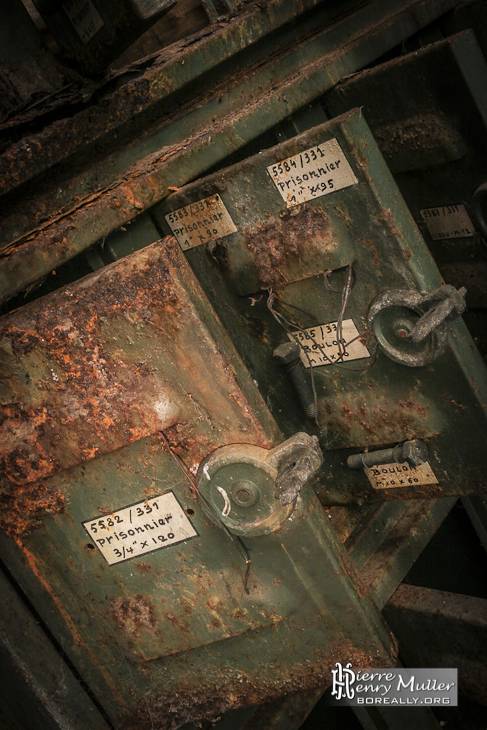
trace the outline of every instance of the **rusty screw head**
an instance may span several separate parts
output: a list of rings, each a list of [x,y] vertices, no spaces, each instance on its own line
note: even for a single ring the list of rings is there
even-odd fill
[[[406,319],[400,319],[395,322],[394,321],[393,330],[396,335],[397,336],[402,339],[406,339],[409,335],[413,327],[411,323]]]

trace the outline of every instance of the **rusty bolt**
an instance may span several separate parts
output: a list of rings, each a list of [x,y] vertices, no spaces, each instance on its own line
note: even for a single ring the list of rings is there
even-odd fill
[[[279,345],[274,351],[273,356],[284,368],[286,372],[290,375],[302,406],[307,416],[312,419],[317,419],[317,408],[313,394],[306,377],[300,358],[300,346],[295,342],[289,342]]]
[[[400,319],[394,322],[393,328],[394,332],[399,338],[404,339],[408,337],[412,329],[412,325],[408,320],[404,319]]]
[[[420,439],[415,439],[405,442],[394,447],[373,452],[365,452],[349,456],[347,460],[347,467],[354,469],[361,469],[365,467],[369,468],[375,466],[383,464],[407,462],[411,467],[417,467],[428,461],[428,448],[426,443]]]

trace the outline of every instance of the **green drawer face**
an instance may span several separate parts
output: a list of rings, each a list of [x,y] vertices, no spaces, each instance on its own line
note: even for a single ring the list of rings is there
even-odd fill
[[[274,449],[285,440],[174,239],[168,237],[72,285],[9,314],[1,320],[2,470],[1,548],[6,565],[115,728],[172,728],[191,720],[266,701],[282,694],[327,684],[336,661],[385,666],[395,661],[394,641],[335,534],[311,486],[304,485],[298,497],[284,503],[276,494],[277,484],[314,441],[305,435]]]
[[[340,114],[354,107],[362,106],[364,116],[418,226],[446,281],[468,289],[467,302],[470,307],[487,307],[487,249],[482,241],[472,198],[478,187],[486,181],[487,133],[487,63],[472,31],[465,31],[449,38],[355,75],[339,84],[326,96],[326,107],[332,115]]]
[[[409,336],[425,310],[421,292],[436,292],[443,281],[360,112],[356,110],[181,190],[155,208],[159,227],[178,236],[192,267],[285,434],[304,429],[317,432],[326,457],[319,490],[324,503],[427,497],[483,491],[487,464],[481,443],[485,429],[486,371],[461,319],[450,322],[442,334],[436,329],[418,345]],[[276,364],[272,351],[289,337],[282,323],[309,347],[319,410],[318,427],[305,417],[288,375]],[[395,468],[375,474],[347,468],[346,459],[353,452],[389,447],[411,439],[424,439],[429,451],[428,465],[416,471]],[[336,336],[350,264],[352,270],[347,302],[342,314],[342,338]],[[226,229],[212,224],[212,215],[225,222]],[[337,341],[342,339],[347,355],[340,354]],[[279,324],[268,307],[282,317]],[[443,351],[439,340],[449,343]],[[339,266],[334,269],[330,252]]]

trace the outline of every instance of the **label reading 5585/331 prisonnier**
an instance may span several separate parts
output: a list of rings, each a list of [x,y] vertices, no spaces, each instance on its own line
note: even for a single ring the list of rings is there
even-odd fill
[[[183,251],[205,243],[216,240],[237,231],[237,229],[220,196],[216,194],[171,212],[164,216]]]
[[[358,183],[358,181],[337,140],[332,139],[272,165],[267,167],[268,172],[286,204],[289,207],[317,198]]]
[[[393,463],[363,469],[373,487],[376,489],[401,488],[411,487],[439,483],[429,463],[426,462],[418,467],[413,467],[406,463]]]
[[[352,319],[343,320],[341,343],[346,350],[341,358],[338,345],[337,322],[319,325],[293,333],[299,343],[301,350],[301,359],[305,367],[314,366],[326,365],[371,357],[370,353],[359,337],[359,333]],[[289,335],[291,340],[295,339]]]
[[[461,238],[474,236],[475,229],[464,205],[460,204],[419,210],[424,220],[431,236],[435,240]]]
[[[163,495],[145,500],[117,511],[111,514],[97,517],[82,523],[85,529],[110,566],[111,565],[173,545],[197,536],[197,532],[182,509],[172,491]]]

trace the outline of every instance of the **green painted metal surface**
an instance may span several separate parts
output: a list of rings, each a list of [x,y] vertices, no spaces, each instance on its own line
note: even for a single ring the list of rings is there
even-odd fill
[[[417,500],[358,507],[337,507],[330,510],[331,522],[339,539],[345,546],[367,585],[377,606],[383,608],[449,513],[457,500],[453,499]],[[273,703],[246,712],[236,711],[225,716],[215,726],[215,730],[225,730],[229,727],[241,730],[298,730],[310,713],[319,718],[319,723],[335,727],[334,722],[344,722],[343,712],[334,720],[335,715],[330,716],[330,709],[326,704],[326,691],[324,687],[316,690],[289,695]],[[418,721],[435,725],[430,711],[417,709],[413,717],[419,716]]]
[[[169,238],[135,253],[93,275],[2,318],[2,368],[11,375],[2,382],[4,405],[2,547],[5,563],[116,728],[177,727],[181,722],[326,683],[335,661],[353,659],[360,665],[394,662],[394,643],[345,550],[341,547],[313,490],[306,486],[293,502],[279,502],[273,491],[295,465],[288,447],[269,452],[282,436],[174,240]],[[248,509],[259,530],[249,529],[242,505],[226,513],[226,501],[239,499],[253,481],[267,512]],[[239,453],[222,461],[220,446]],[[230,541],[221,523],[241,538]],[[191,479],[198,466],[196,495]],[[243,532],[236,529],[235,520],[244,520]],[[267,483],[254,473],[260,467]]]
[[[372,592],[376,605],[382,607],[403,579],[453,506],[455,498],[435,500],[389,503],[333,508],[330,513],[332,525],[340,542],[344,544],[355,564],[361,571],[367,585]],[[292,730],[299,727],[323,695],[324,688],[301,693],[294,694],[258,708],[248,708],[229,712],[214,726],[219,729],[268,730],[272,727],[281,730]],[[90,261],[95,268],[106,265],[157,238],[157,231],[147,214],[143,214],[127,230],[110,237],[102,248],[93,249],[90,253]],[[328,716],[325,712],[324,717],[328,723]]]
[[[373,521],[365,526],[361,525],[356,534],[351,536],[350,554],[353,560],[360,565],[360,573],[366,581],[376,604],[382,608],[404,578],[444,521],[454,506],[455,498],[405,502],[401,511],[393,512],[391,504],[382,505]],[[377,540],[377,531],[382,536]]]
[[[418,0],[412,4],[399,0],[383,0],[371,3],[340,6],[341,17],[324,2],[314,15],[303,15],[303,21],[292,23],[284,33],[274,35],[270,46],[265,34],[298,17],[304,5],[279,2],[253,7],[229,23],[177,52],[168,62],[149,70],[141,82],[122,85],[122,93],[83,113],[82,117],[59,123],[14,147],[4,159],[6,172],[34,171],[39,175],[59,163],[48,183],[33,188],[28,207],[22,194],[5,197],[2,221],[5,243],[0,264],[0,301],[5,301],[85,249],[100,241],[166,196],[172,187],[185,185],[235,151],[319,97],[345,75],[362,68],[455,5],[454,0]],[[246,46],[250,47],[248,62],[249,74],[241,75],[243,59],[232,61],[222,75],[218,64]],[[133,98],[138,99],[144,113],[136,115]],[[40,161],[33,161],[31,150],[40,150]],[[201,72],[208,72],[204,84],[197,81]],[[90,148],[78,144],[86,138]],[[260,47],[252,44],[263,38]]]
[[[486,371],[462,321],[450,323],[447,351],[419,367],[410,367],[409,352],[416,353],[415,347],[377,328],[380,347],[370,332],[369,310],[378,296],[392,290],[435,291],[443,282],[360,112],[356,110],[175,193],[158,207],[155,216],[162,230],[174,230],[186,252],[186,256],[284,432],[314,427],[304,416],[289,378],[272,359],[272,351],[289,337],[268,309],[272,300],[276,311],[301,327],[300,341],[307,341],[311,355],[319,353],[313,372],[319,408],[318,434],[327,459],[318,490],[324,503],[342,504],[364,500],[403,499],[483,491],[486,468],[481,443],[485,429]],[[350,470],[345,463],[351,449],[377,448],[420,437],[428,443],[430,462],[439,484],[406,481],[372,486],[364,472]],[[353,261],[354,279],[343,319],[354,323],[345,340],[361,337],[365,348],[342,364],[337,362],[336,326],[342,306],[348,262]],[[382,309],[394,322],[419,315],[405,305]],[[401,363],[389,358],[390,342],[405,354]],[[287,195],[308,198],[296,204]],[[311,327],[309,340],[302,333]],[[337,250],[343,260],[333,260]]]
[[[326,106],[333,116],[356,106],[363,106],[363,112],[412,214],[446,281],[468,289],[467,302],[470,307],[485,307],[487,303],[485,280],[487,269],[487,250],[475,217],[472,199],[475,191],[485,180],[487,113],[487,64],[471,30],[459,34],[373,68],[339,84],[326,96]],[[384,104],[384,94],[391,102]],[[397,88],[401,88],[401,94],[394,93]]]
[[[338,137],[359,183],[290,209],[269,195],[270,175],[256,175],[252,164],[264,165],[268,152],[238,168],[241,186],[222,175],[202,182],[205,195],[219,195],[239,225],[229,257],[225,238],[185,253],[224,325],[223,329],[179,252],[171,246],[170,279],[177,291],[160,281],[166,265],[160,244],[89,280],[3,319],[7,334],[0,363],[5,411],[3,525],[11,535],[1,540],[8,567],[116,728],[171,725],[325,682],[328,665],[340,658],[359,662],[368,648],[391,654],[388,636],[370,600],[360,597],[365,585],[379,608],[387,600],[453,504],[454,498],[362,505],[363,500],[479,491],[485,469],[479,457],[485,399],[483,370],[461,323],[453,323],[448,352],[428,366],[411,370],[378,356],[367,373],[347,373],[341,365],[314,368],[320,407],[319,427],[306,420],[288,379],[272,360],[273,348],[287,337],[267,309],[267,287],[273,286],[275,310],[305,326],[337,319],[348,264],[372,280],[365,288],[356,276],[346,311],[366,326],[365,303],[385,280],[431,290],[441,283],[361,121],[326,126]],[[94,269],[158,240],[167,206],[151,213],[160,230],[144,210],[179,185],[184,184],[355,68],[433,17],[440,4],[424,3],[386,5],[392,14],[377,25],[377,8],[367,7],[349,23],[345,13],[339,25],[345,36],[354,23],[364,31],[337,53],[332,47],[335,29],[317,34],[309,52],[297,46],[258,76],[263,57],[254,52],[256,74],[201,108],[176,119],[172,130],[151,129],[140,139],[52,197],[51,203],[75,201],[75,211],[7,250],[6,276],[8,295],[137,216],[133,224],[88,253]],[[168,451],[160,430],[166,434],[173,449],[195,471],[206,451],[230,442],[259,443],[268,449],[300,429],[319,434],[327,462],[318,490],[321,502],[354,506],[333,508],[331,521],[307,486],[286,525],[272,534],[243,538],[252,560],[246,594],[244,557],[204,509]],[[116,510],[132,505],[144,511],[162,493],[173,491],[199,536],[109,567],[82,523],[112,528]],[[442,467],[447,482],[408,494],[395,491],[373,493],[363,474],[351,474],[344,466],[346,455],[371,444],[376,449],[416,435],[418,428],[433,450],[435,471]],[[211,727],[291,730],[299,725],[323,692],[318,688],[269,705],[230,712]],[[150,149],[155,153],[172,139],[171,146],[120,184],[112,182]],[[239,37],[234,25],[212,42],[232,54]],[[284,92],[271,86],[287,65],[300,65],[302,73],[287,76]],[[181,76],[199,71],[184,52],[173,59]],[[224,104],[226,118],[207,139],[208,120]],[[453,483],[463,459],[471,456],[475,470]],[[172,197],[191,203],[199,184]],[[309,150],[299,139],[284,148],[292,154]],[[178,136],[200,124],[193,145]],[[318,52],[329,40],[331,61],[324,64]],[[253,104],[264,83],[270,84],[268,97]],[[96,190],[97,177],[115,188]],[[465,449],[469,430],[479,437]],[[317,28],[311,16],[301,30]],[[331,269],[326,289],[321,273]],[[338,634],[340,649],[329,648]],[[279,257],[286,243],[291,255]],[[359,359],[351,368],[371,364]],[[413,394],[404,398],[401,383]],[[80,205],[72,196],[87,195]]]

